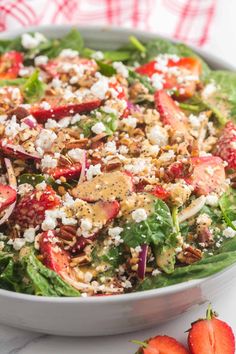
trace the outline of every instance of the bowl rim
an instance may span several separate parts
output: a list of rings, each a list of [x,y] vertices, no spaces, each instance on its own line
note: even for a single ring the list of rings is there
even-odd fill
[[[74,297],[70,297],[40,296],[14,292],[9,290],[0,289],[0,297],[6,297],[11,299],[24,300],[31,302],[48,303],[85,303],[89,304],[104,303],[119,303],[125,301],[142,300],[155,297],[156,298],[165,295],[177,294],[177,293],[197,287],[210,280],[214,280],[221,277],[225,273],[229,272],[234,268],[236,268],[236,263],[210,276],[204,278],[192,280],[160,288],[110,296]],[[12,30],[6,31],[0,33],[0,39],[10,39],[27,32],[42,32],[46,34],[50,31],[62,31],[67,32],[72,28],[76,28],[81,31],[96,32],[117,33],[115,34],[125,35],[127,39],[131,34],[145,40],[159,38],[165,39],[177,44],[180,42],[153,32],[148,32],[140,30],[127,28],[122,28],[114,26],[102,26],[98,25],[90,26],[74,24],[70,25],[48,25],[34,26]],[[187,45],[208,62],[211,62],[223,68],[222,69],[234,71],[235,67],[226,62],[221,58],[207,52],[207,51],[189,45]]]

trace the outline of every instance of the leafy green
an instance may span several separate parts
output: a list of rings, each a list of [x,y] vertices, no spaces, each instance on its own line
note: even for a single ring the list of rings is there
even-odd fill
[[[234,225],[234,221],[236,221],[236,193],[235,189],[229,188],[226,193],[223,194],[219,201],[219,205],[221,209],[223,216],[227,225],[231,227],[236,230],[236,225]]]
[[[36,69],[33,73],[27,80],[23,86],[22,89],[24,97],[27,102],[32,103],[38,101],[44,96],[46,85],[40,80],[39,75],[39,71],[37,70]]]
[[[27,173],[28,174],[23,174],[18,177],[18,182],[19,186],[21,184],[27,183],[33,186],[34,187],[38,184],[46,180],[44,176],[39,174],[35,174]]]
[[[105,63],[101,61],[97,61],[97,63],[99,66],[99,70],[102,75],[109,77],[114,76],[112,75],[116,74],[116,70],[109,64]]]
[[[182,57],[193,57],[197,58],[201,61],[203,69],[203,78],[211,71],[205,61],[201,58],[190,48],[184,44],[180,43],[174,43],[170,41],[165,39],[157,38],[149,41],[145,44],[146,50],[145,52],[141,52],[138,50],[134,51],[132,47],[130,56],[132,58],[129,62],[132,66],[136,62],[142,63],[146,63],[150,61],[160,54],[173,54]]]
[[[169,208],[166,203],[159,199],[154,202],[154,211],[150,214],[146,220],[139,223],[130,222],[124,226],[124,229],[121,235],[124,241],[124,243],[130,247],[135,247],[144,244],[153,244],[157,246],[162,245],[171,240],[170,235],[174,234],[173,233],[173,224],[171,214]]]
[[[213,116],[217,121],[219,124],[224,125],[226,122],[225,114],[214,104],[213,103],[203,99],[200,95],[194,95],[194,96],[184,102],[180,102],[179,104],[180,108],[194,114],[198,114],[204,111],[209,110],[211,111]]]
[[[140,75],[140,74],[132,70],[129,70],[129,75],[128,80],[129,84],[133,84],[135,81],[139,81],[140,82],[148,89],[149,93],[153,94],[155,91],[155,90],[151,83],[149,78],[148,77],[144,75]]]
[[[24,47],[23,49],[21,42],[21,37],[16,37],[16,38],[8,40],[0,40],[0,54],[2,54],[9,51],[13,50],[20,51],[24,51]]]
[[[205,83],[215,82],[217,87],[216,91],[213,95],[214,98],[212,104],[216,110],[218,110],[223,115],[228,118],[232,118],[236,119],[236,73],[227,71],[212,71],[206,76]],[[212,98],[208,99],[212,101]]]
[[[139,284],[136,290],[141,291],[153,289],[160,288],[195,279],[199,279],[207,277],[216,273],[228,267],[236,262],[236,244],[235,242],[234,247],[230,252],[226,251],[222,253],[211,256],[204,259],[188,266],[176,268],[172,274],[162,274],[148,278]]]
[[[117,130],[118,119],[115,113],[109,113],[109,114],[105,112],[101,109],[97,109],[91,113],[91,117],[90,118],[82,119],[77,123],[78,125],[82,130],[85,137],[89,137],[92,133],[91,129],[96,123],[101,122],[103,123],[105,127],[105,131],[107,135],[111,135]]]
[[[25,84],[26,80],[27,79],[21,78],[17,78],[15,79],[8,79],[0,80],[0,87],[5,86],[20,86],[24,84]]]

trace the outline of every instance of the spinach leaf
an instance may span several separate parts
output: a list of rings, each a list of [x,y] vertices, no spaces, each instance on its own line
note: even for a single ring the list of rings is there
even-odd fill
[[[203,69],[203,77],[207,76],[210,71],[209,67],[204,60],[197,55],[193,50],[184,44],[180,43],[174,43],[170,41],[165,39],[158,38],[153,40],[148,41],[145,45],[146,50],[142,52],[138,50],[134,51],[131,50],[131,59],[128,63],[132,65],[136,62],[143,64],[148,62],[154,59],[157,55],[162,54],[172,54],[177,55],[181,57],[193,57],[197,58],[201,61]]]
[[[210,104],[223,115],[228,118],[236,119],[236,73],[227,71],[211,71],[207,76],[205,80],[206,84],[212,81],[216,83],[217,89],[216,91],[209,99]]]
[[[201,279],[207,277],[216,273],[228,267],[236,262],[236,242],[234,249],[230,252],[225,252],[208,257],[198,262],[188,266],[176,268],[172,274],[162,274],[148,278],[139,284],[136,290],[141,291],[153,289],[160,288],[195,279]]]
[[[21,78],[17,78],[15,79],[8,79],[0,80],[0,87],[5,86],[20,86],[24,84],[25,84],[26,80],[27,79]]]
[[[97,63],[99,66],[99,72],[103,75],[109,77],[114,76],[112,75],[116,74],[116,70],[109,64],[105,63],[101,61],[97,61]]]
[[[185,110],[190,113],[197,114],[198,114],[204,111],[209,110],[211,111],[213,116],[219,124],[224,125],[227,121],[224,113],[219,109],[218,109],[216,105],[203,99],[200,95],[194,95],[193,97],[189,99],[184,102],[180,102],[179,105],[181,109]]]
[[[2,54],[9,51],[13,50],[20,51],[24,51],[24,47],[23,49],[21,42],[21,37],[16,37],[16,38],[8,40],[0,40],[0,54]]]
[[[23,174],[18,177],[18,182],[19,186],[21,184],[27,183],[33,186],[34,187],[38,184],[44,181],[45,181],[45,177],[43,175],[37,174]]]
[[[46,85],[40,80],[39,75],[39,71],[37,70],[36,69],[33,73],[27,80],[23,86],[22,89],[24,97],[27,102],[32,103],[38,101],[44,96]]]
[[[129,70],[129,75],[128,80],[129,84],[133,84],[135,81],[139,81],[140,82],[148,89],[149,93],[154,94],[155,92],[155,90],[151,83],[149,78],[147,76],[138,74],[138,73],[132,70]]]
[[[91,129],[96,123],[101,122],[104,124],[107,135],[111,135],[116,131],[118,122],[118,117],[113,113],[109,113],[109,114],[105,112],[101,109],[97,109],[92,112],[90,118],[82,119],[77,123],[78,125],[82,130],[85,137],[89,137],[92,133]]]
[[[62,278],[53,271],[44,266],[41,262],[37,259],[32,250],[30,250],[27,255],[22,258],[21,262],[25,265],[26,273],[31,282],[34,289],[36,295],[53,296],[80,296],[79,291],[75,289],[71,286],[65,282],[64,282]]]
[[[157,246],[162,245],[166,242],[168,243],[170,239],[171,241],[170,235],[174,232],[172,219],[171,214],[169,208],[166,203],[159,199],[154,202],[154,210],[152,214],[150,214],[146,220],[139,223],[130,222],[124,226],[124,229],[121,235],[124,241],[124,243],[130,247],[135,247],[144,244],[153,244]]]
[[[236,193],[235,189],[229,188],[226,193],[223,194],[219,201],[219,205],[226,223],[229,226],[236,230],[236,224],[235,226],[233,222],[236,221]]]

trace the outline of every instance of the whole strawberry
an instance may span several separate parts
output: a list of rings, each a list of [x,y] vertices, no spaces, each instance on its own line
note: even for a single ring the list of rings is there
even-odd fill
[[[229,121],[230,122],[227,122],[223,130],[222,131],[217,143],[215,151],[215,155],[217,155],[227,162],[228,164],[227,169],[236,169],[236,126],[233,122]]]
[[[216,315],[209,306],[207,313],[206,319],[201,319],[193,323],[189,332],[188,337],[188,341],[189,349],[191,354],[235,354],[235,340],[233,332],[230,326],[224,322],[216,318]]]

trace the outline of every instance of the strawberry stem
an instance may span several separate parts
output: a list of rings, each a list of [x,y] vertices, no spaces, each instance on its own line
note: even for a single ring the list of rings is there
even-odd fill
[[[209,304],[206,314],[206,318],[207,320],[211,320],[213,318],[218,316],[218,314],[212,309],[212,305],[210,304]]]
[[[147,348],[148,346],[149,345],[145,342],[140,341],[136,340],[131,340],[131,342],[140,346],[144,348]]]

